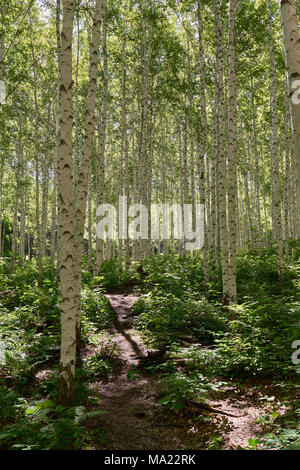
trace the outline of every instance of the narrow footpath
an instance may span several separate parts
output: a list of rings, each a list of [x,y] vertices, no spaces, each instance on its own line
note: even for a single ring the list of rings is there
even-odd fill
[[[148,355],[148,351],[142,340],[133,328],[133,319],[131,315],[131,309],[138,297],[132,294],[107,294],[110,304],[116,313],[116,318],[110,332],[119,352],[118,356],[119,366],[117,372],[110,377],[107,383],[99,382],[95,384],[98,388],[99,398],[98,409],[106,412],[93,420],[93,428],[103,428],[105,432],[105,443],[95,444],[95,449],[114,450],[190,450],[215,448],[222,449],[236,449],[240,446],[247,447],[249,438],[254,437],[259,428],[257,424],[253,423],[263,410],[262,391],[256,387],[242,390],[230,384],[226,385],[222,391],[215,394],[207,401],[208,405],[221,412],[212,412],[208,410],[190,407],[186,410],[176,414],[159,406],[158,387],[159,377],[148,374],[139,368],[140,360]]]

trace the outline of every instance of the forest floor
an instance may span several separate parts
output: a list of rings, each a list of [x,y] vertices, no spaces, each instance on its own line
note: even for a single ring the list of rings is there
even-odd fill
[[[104,410],[103,415],[92,417],[87,424],[90,429],[98,432],[98,439],[91,445],[91,449],[116,450],[166,450],[229,449],[248,448],[250,439],[258,435],[261,430],[261,424],[257,423],[257,419],[266,413],[266,402],[271,402],[280,407],[280,390],[269,383],[264,384],[252,382],[237,383],[226,382],[220,391],[211,393],[207,405],[215,410],[203,409],[193,403],[176,413],[159,406],[159,374],[153,375],[140,367],[140,360],[148,356],[148,351],[140,335],[134,330],[131,308],[139,296],[128,292],[122,293],[107,294],[110,303],[117,316],[109,332],[118,352],[116,360],[118,364],[106,382],[100,381],[92,384],[99,400],[97,405],[93,406],[90,411]],[[86,348],[83,353],[86,357],[96,352]]]

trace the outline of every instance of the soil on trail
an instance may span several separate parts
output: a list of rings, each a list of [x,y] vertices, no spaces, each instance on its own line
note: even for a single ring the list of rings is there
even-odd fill
[[[94,385],[98,388],[99,398],[98,406],[92,409],[106,411],[103,415],[92,418],[90,424],[93,429],[105,429],[105,440],[100,443],[95,442],[92,448],[108,450],[190,450],[214,448],[225,449],[235,449],[239,446],[247,447],[249,438],[255,436],[260,429],[253,422],[263,410],[262,389],[251,388],[242,390],[232,385],[226,386],[222,392],[215,393],[207,403],[212,407],[236,417],[220,413],[214,413],[192,405],[179,413],[174,413],[164,409],[158,405],[158,376],[148,374],[138,368],[141,358],[146,357],[148,352],[142,340],[132,328],[133,320],[130,311],[138,296],[131,294],[110,294],[106,296],[117,315],[111,330],[112,341],[116,342],[119,349],[118,359],[120,366],[106,383],[98,382]]]

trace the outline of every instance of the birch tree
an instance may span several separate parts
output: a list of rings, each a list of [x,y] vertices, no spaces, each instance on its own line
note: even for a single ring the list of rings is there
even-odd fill
[[[72,108],[72,48],[74,5],[73,0],[65,0],[63,4],[63,15],[61,37],[61,53],[59,57],[60,65],[59,69],[60,73],[59,128],[59,146],[58,151],[59,173],[59,180],[58,195],[60,208],[59,213],[59,226],[60,234],[59,241],[61,246],[60,253],[60,263],[59,270],[61,297],[61,346],[58,403],[63,406],[72,406],[74,397],[75,366],[76,354],[76,327],[74,277],[74,198],[73,177],[72,170],[73,166],[72,155],[72,129],[73,125]]]
[[[222,43],[223,29],[221,13],[221,6],[219,0],[215,0],[216,35],[216,75],[219,113],[218,140],[218,191],[219,201],[218,205],[219,209],[219,215],[220,233],[222,253],[222,274],[223,290],[222,301],[224,305],[228,305],[230,302],[230,293],[228,280],[229,274],[229,255],[228,232],[227,222],[226,197],[226,182],[227,178],[225,146],[225,114],[223,70],[224,62],[222,51]]]
[[[236,82],[236,59],[235,36],[235,15],[238,0],[230,0],[229,5],[229,36],[228,40],[229,52],[229,81],[228,86],[229,92],[228,115],[228,175],[228,214],[229,236],[229,245],[230,249],[229,262],[228,288],[229,292],[229,303],[236,303],[237,298],[236,283],[236,232],[237,192],[236,157],[236,103],[237,99]]]
[[[295,150],[296,162],[296,167],[298,186],[300,186],[300,105],[299,107],[300,101],[299,97],[300,91],[300,42],[297,17],[296,14],[296,4],[295,0],[281,0],[281,12],[282,26],[288,73],[292,115],[293,121],[293,129]]]
[[[78,356],[80,349],[80,327],[81,289],[82,258],[83,254],[83,244],[87,202],[88,187],[90,172],[93,138],[95,130],[95,110],[97,83],[97,78],[99,51],[100,35],[102,12],[102,0],[96,0],[90,49],[89,78],[87,99],[85,121],[85,130],[84,149],[81,164],[78,175],[78,193],[76,202],[75,215],[74,255],[74,260],[75,264],[74,275],[75,308],[76,322],[77,346]],[[106,8],[106,0],[103,0],[105,6]]]
[[[271,126],[271,159],[272,181],[272,200],[273,212],[272,216],[273,224],[273,228],[277,249],[277,255],[278,273],[281,280],[283,279],[283,265],[282,232],[282,223],[280,187],[279,165],[278,160],[277,126],[277,120],[276,71],[273,30],[272,17],[272,7],[271,0],[268,0],[269,37],[270,69],[270,74],[271,82],[270,86]]]

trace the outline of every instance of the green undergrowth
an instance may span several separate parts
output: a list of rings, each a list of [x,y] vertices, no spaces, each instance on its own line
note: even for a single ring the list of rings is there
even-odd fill
[[[93,285],[103,287],[107,291],[117,288],[127,287],[129,285],[134,285],[138,280],[138,276],[136,270],[127,269],[120,273],[118,262],[115,260],[105,260],[102,264],[99,273],[91,280]]]
[[[212,391],[222,391],[224,383],[232,381],[243,383],[248,380],[297,385],[299,381],[299,365],[292,363],[292,344],[300,339],[299,274],[299,261],[286,266],[284,282],[279,283],[275,255],[272,250],[266,250],[259,256],[255,253],[243,253],[238,256],[237,268],[238,286],[238,303],[225,310],[221,304],[221,271],[215,268],[211,268],[209,285],[203,285],[203,266],[200,258],[188,256],[181,258],[177,255],[164,255],[153,257],[143,263],[142,275],[137,268],[120,275],[116,260],[104,263],[98,277],[92,282],[91,275],[85,268],[83,273],[82,308],[82,347],[89,351],[76,371],[75,406],[72,410],[56,408],[60,340],[59,290],[55,274],[49,262],[44,263],[44,274],[42,282],[38,284],[38,270],[35,261],[0,259],[0,329],[1,345],[5,347],[5,360],[0,366],[0,449],[36,449],[89,448],[96,435],[102,443],[106,439],[101,429],[97,431],[85,426],[86,409],[92,409],[99,399],[92,383],[107,380],[119,371],[118,351],[107,331],[115,316],[104,293],[108,289],[123,289],[137,285],[143,294],[133,308],[134,327],[140,332],[148,346],[159,353],[156,361],[146,361],[143,368],[158,377],[160,405],[177,412],[193,401],[205,401]],[[270,422],[263,435],[253,437],[248,448],[297,448],[299,444],[299,404],[293,402],[284,414],[269,418]],[[136,368],[129,371],[128,380],[138,380],[142,371]]]
[[[267,414],[264,416],[264,420],[271,429],[271,430],[263,435],[263,437],[259,437],[256,441],[258,446],[263,449],[290,450],[300,450],[300,402],[298,401],[283,417],[274,411],[271,415]]]
[[[0,388],[0,407],[9,403],[9,416],[7,412],[5,417],[2,414],[2,419],[6,418],[6,423],[2,428],[0,432],[0,450],[64,450],[79,449],[83,447],[84,443],[88,441],[88,437],[85,432],[84,422],[90,418],[103,414],[101,410],[94,412],[87,412],[84,406],[78,406],[71,408],[66,408],[56,405],[49,399],[33,402],[29,402],[23,398],[15,396],[9,398],[9,393]]]
[[[0,260],[0,335],[1,345],[0,384],[0,449],[77,449],[88,445],[89,439],[83,420],[89,418],[85,407],[90,407],[96,399],[88,386],[90,382],[98,379],[105,380],[114,368],[111,358],[111,345],[105,332],[109,327],[114,317],[114,313],[111,308],[102,288],[91,289],[86,282],[89,274],[83,273],[84,283],[82,293],[82,348],[102,345],[98,353],[92,355],[76,369],[75,392],[75,408],[65,409],[56,406],[58,383],[58,367],[60,348],[60,324],[59,291],[56,275],[49,262],[45,261],[43,268],[43,281],[38,284],[38,269],[34,260],[24,262],[7,258]]]
[[[148,275],[144,282],[148,292],[143,295],[134,308],[135,322],[136,328],[142,331],[154,347],[168,347],[190,344],[193,350],[193,344],[197,342],[199,354],[206,367],[214,373],[224,377],[259,376],[263,375],[281,378],[295,376],[296,368],[291,360],[292,343],[300,337],[300,312],[299,293],[300,266],[298,261],[285,269],[285,280],[280,286],[277,273],[276,260],[273,255],[264,253],[261,257],[243,254],[238,258],[237,268],[239,284],[240,300],[237,304],[225,309],[214,298],[209,288],[206,296],[200,281],[203,275],[202,261],[192,258],[182,259],[178,257],[162,256],[151,259],[145,266]],[[211,347],[214,360],[207,363],[207,346]],[[217,272],[212,271],[211,275],[213,279]]]
[[[237,259],[238,303],[225,310],[220,303],[221,293],[221,272],[211,268],[209,286],[203,286],[203,267],[200,259],[190,257],[164,256],[152,258],[143,266],[147,274],[143,282],[144,294],[134,307],[135,327],[143,334],[147,343],[155,349],[165,351],[162,363],[146,365],[148,372],[159,374],[161,382],[160,404],[176,412],[193,400],[202,401],[209,397],[210,391],[222,390],[222,385],[228,381],[266,380],[270,383],[294,383],[296,387],[299,382],[299,365],[294,364],[291,359],[293,342],[300,339],[300,305],[299,301],[300,273],[299,261],[285,268],[285,277],[283,282],[279,282],[276,263],[276,255],[270,250],[265,250],[260,257],[255,253],[242,253]],[[268,448],[296,448],[299,444],[299,426],[296,418],[295,405],[289,408],[290,419],[283,420],[256,444],[256,438],[252,438],[249,448],[253,449],[257,446]]]

